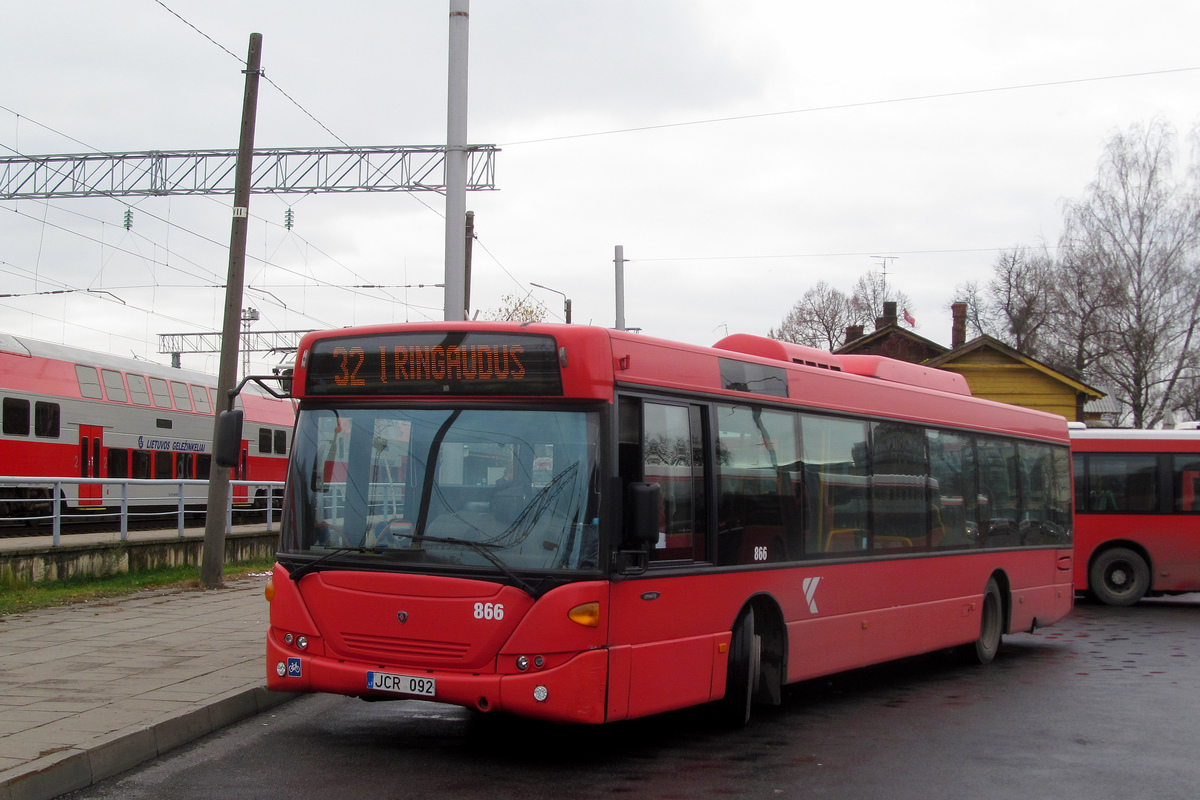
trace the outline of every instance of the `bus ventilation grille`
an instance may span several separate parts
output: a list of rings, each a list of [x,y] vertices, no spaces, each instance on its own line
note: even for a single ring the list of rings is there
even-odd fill
[[[405,657],[446,660],[461,660],[467,656],[470,644],[462,643],[415,640],[344,632],[341,637],[346,647],[356,650]]]

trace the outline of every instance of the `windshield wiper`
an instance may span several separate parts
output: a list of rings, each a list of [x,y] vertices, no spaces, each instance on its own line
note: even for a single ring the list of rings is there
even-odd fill
[[[520,588],[532,597],[537,597],[536,589],[513,572],[500,558],[489,552],[489,548],[500,548],[504,545],[484,543],[450,537],[442,537],[411,533],[392,534],[398,538],[407,538],[417,543],[424,542],[440,543],[465,546],[482,556],[490,562]]]
[[[289,572],[289,576],[293,581],[297,582],[305,575],[316,570],[319,565],[337,556],[350,552],[356,552],[364,554],[368,551],[365,547],[359,546],[357,547],[348,547],[338,548],[314,560],[305,563],[293,569]]]

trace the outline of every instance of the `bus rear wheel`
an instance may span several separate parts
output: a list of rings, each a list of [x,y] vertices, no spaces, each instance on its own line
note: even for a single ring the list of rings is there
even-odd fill
[[[1129,606],[1141,600],[1150,588],[1150,573],[1148,564],[1139,554],[1127,548],[1112,548],[1099,555],[1089,569],[1089,587],[1093,595],[1102,602],[1111,606]]]
[[[757,689],[761,657],[761,639],[756,633],[754,608],[750,607],[743,611],[733,629],[729,653],[725,695],[719,706],[719,716],[724,723],[732,727],[744,727],[749,720],[754,695]]]
[[[1004,622],[1004,607],[999,586],[995,578],[990,578],[985,588],[981,608],[980,636],[974,642],[964,645],[961,652],[968,664],[987,665],[993,661],[1001,646]]]

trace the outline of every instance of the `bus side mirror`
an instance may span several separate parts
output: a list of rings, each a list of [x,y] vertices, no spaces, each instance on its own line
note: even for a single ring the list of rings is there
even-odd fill
[[[240,455],[244,412],[240,409],[219,412],[216,436],[214,444],[214,459],[217,465],[226,468],[234,468],[238,466]]]
[[[630,544],[637,548],[656,545],[659,538],[659,521],[661,505],[661,486],[657,483],[635,482],[629,484],[626,491],[626,507],[629,513],[629,524],[627,538]]]

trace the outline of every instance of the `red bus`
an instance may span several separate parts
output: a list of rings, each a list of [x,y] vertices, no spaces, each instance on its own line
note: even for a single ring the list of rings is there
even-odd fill
[[[878,357],[845,357],[739,333],[707,348],[586,326],[467,322],[364,327],[310,334],[300,344],[291,390],[300,406],[286,487],[278,562],[269,585],[268,687],[281,691],[338,693],[372,700],[418,698],[556,721],[599,724],[713,702],[734,724],[744,724],[754,703],[779,704],[783,685],[888,660],[951,648],[982,664],[994,658],[1003,634],[1053,624],[1073,608],[1068,428],[1063,418],[971,397],[962,376]]]
[[[1074,428],[1070,432],[1074,463],[1075,517],[1076,588],[1109,605],[1126,606],[1138,602],[1143,596],[1200,592],[1200,430],[1135,430]]]

